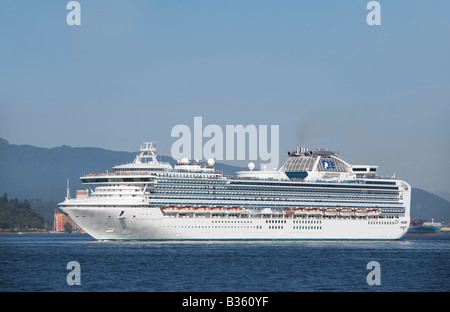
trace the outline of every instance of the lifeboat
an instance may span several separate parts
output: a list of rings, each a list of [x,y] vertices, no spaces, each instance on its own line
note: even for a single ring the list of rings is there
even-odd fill
[[[363,209],[358,209],[354,212],[355,216],[359,217],[363,217],[367,216],[367,211]]]
[[[287,210],[286,213],[289,214],[294,214],[296,210],[292,210],[294,209],[290,210]]]
[[[185,208],[181,208],[179,211],[179,212],[184,213],[191,213],[195,212],[195,209],[192,207],[183,207]]]
[[[210,208],[206,207],[203,207],[195,209],[195,212],[198,213],[203,213],[201,214],[205,213],[209,213],[210,212]]]
[[[297,215],[304,215],[308,213],[307,210],[302,208],[303,209],[298,209],[294,210],[294,214]]]
[[[311,209],[307,211],[308,215],[322,215],[322,211],[319,209]]]
[[[230,208],[229,207],[228,212],[233,213],[241,213],[242,211],[242,209],[238,207],[232,207],[234,208]]]
[[[335,216],[337,215],[337,211],[338,210],[334,209],[328,208],[330,209],[325,209],[324,211],[324,215],[327,216]]]
[[[351,209],[343,209],[339,211],[339,215],[342,216],[346,217],[354,215],[353,214],[353,213]]]
[[[224,208],[222,207],[219,207],[211,209],[211,212],[217,214],[221,213],[225,213],[229,212]]]
[[[179,211],[178,207],[174,206],[175,207],[167,207],[163,208],[163,212],[166,213],[177,213]]]
[[[372,209],[374,210],[371,210],[367,212],[368,216],[372,217],[379,216],[381,213],[381,211],[377,209]]]

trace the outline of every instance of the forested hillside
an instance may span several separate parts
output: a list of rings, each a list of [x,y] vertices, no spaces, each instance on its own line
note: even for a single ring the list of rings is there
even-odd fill
[[[0,229],[3,231],[7,230],[8,231],[14,230],[19,231],[38,230],[44,228],[44,219],[41,215],[37,213],[32,210],[31,205],[28,200],[21,201],[17,199],[8,199],[6,192],[0,199]]]

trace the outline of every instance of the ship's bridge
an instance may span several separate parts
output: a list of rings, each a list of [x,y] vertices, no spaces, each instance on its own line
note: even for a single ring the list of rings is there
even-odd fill
[[[166,171],[172,169],[172,167],[169,163],[165,162],[160,162],[157,160],[156,145],[152,142],[145,142],[140,148],[140,152],[132,163],[124,164],[113,167],[113,172],[118,173],[154,171]]]

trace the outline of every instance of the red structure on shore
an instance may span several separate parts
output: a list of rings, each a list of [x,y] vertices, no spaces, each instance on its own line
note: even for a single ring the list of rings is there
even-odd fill
[[[65,231],[64,226],[67,222],[68,223],[72,226],[72,232],[83,233],[85,232],[65,214],[63,213],[56,213],[55,216],[55,230],[59,232],[63,232]]]

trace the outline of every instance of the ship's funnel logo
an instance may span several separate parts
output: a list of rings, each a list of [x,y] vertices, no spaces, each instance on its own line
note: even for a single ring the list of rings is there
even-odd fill
[[[323,167],[328,170],[329,169],[335,169],[335,165],[333,161],[329,161],[323,160],[322,163]]]

